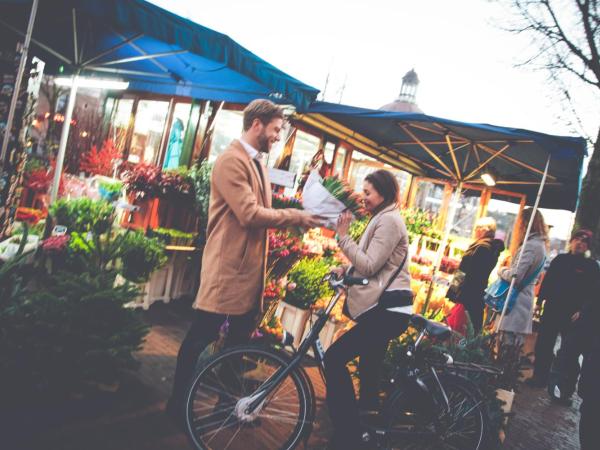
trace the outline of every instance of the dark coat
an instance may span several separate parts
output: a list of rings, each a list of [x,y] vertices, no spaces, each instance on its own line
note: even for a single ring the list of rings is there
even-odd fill
[[[484,239],[476,246],[473,252],[467,252],[460,262],[459,270],[465,273],[465,279],[461,286],[459,295],[456,301],[466,306],[483,303],[484,290],[488,287],[488,280],[491,272],[496,265],[500,254],[504,249],[504,243],[497,239]]]

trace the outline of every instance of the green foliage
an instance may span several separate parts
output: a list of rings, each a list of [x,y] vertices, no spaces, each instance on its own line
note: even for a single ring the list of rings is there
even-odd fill
[[[110,182],[108,181],[101,181],[99,184],[99,189],[100,193],[105,200],[109,201],[113,201],[118,198],[121,193],[123,189],[123,182],[115,180]]]
[[[367,226],[370,219],[369,215],[364,217],[353,221],[350,226],[348,233],[353,240],[357,242],[359,241]]]
[[[81,198],[72,200],[62,199],[55,202],[50,208],[50,212],[57,224],[66,226],[69,233],[76,232],[81,233],[91,231],[98,233],[103,233],[110,228],[113,221],[114,207],[106,201],[98,201],[87,198]]]
[[[51,395],[60,397],[79,388],[84,381],[111,383],[117,380],[122,370],[136,367],[132,353],[140,348],[147,329],[136,312],[123,306],[139,296],[139,291],[129,283],[115,287],[114,279],[103,273],[88,273],[76,274],[65,272],[58,272],[50,276],[38,279],[36,285],[17,297],[0,303],[0,320],[2,324],[0,346],[0,398],[22,401],[29,397],[38,401],[40,395]]]
[[[320,259],[304,258],[293,267],[288,274],[288,282],[296,285],[294,289],[288,291],[285,298],[286,302],[302,309],[307,309],[317,300],[328,295],[332,295],[332,291],[328,284],[323,282],[322,279],[329,271],[330,267],[326,262]]]
[[[181,231],[176,229],[162,228],[158,228],[154,229],[148,229],[148,237],[154,237],[160,240],[166,244],[183,245],[188,245],[192,242],[195,237],[193,233],[189,233]]]
[[[213,164],[205,160],[193,166],[189,172],[189,177],[192,181],[194,187],[195,199],[195,206],[198,211],[200,220],[199,231],[201,239],[204,240],[205,238],[208,219],[208,213],[210,194],[210,180]]]
[[[145,237],[141,232],[134,232],[125,234],[121,247],[120,256],[122,264],[122,275],[127,279],[136,282],[142,282],[147,280],[153,272],[165,264],[167,260],[164,250],[164,246],[160,243],[158,239]]]

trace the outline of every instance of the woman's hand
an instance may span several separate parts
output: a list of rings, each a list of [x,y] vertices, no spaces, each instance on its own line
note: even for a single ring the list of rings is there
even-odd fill
[[[334,274],[337,278],[341,278],[344,274],[345,272],[345,268],[341,266],[339,267],[334,267],[330,269],[330,273]]]
[[[349,226],[352,221],[353,217],[351,211],[345,211],[340,215],[338,219],[336,232],[340,238],[348,235]]]

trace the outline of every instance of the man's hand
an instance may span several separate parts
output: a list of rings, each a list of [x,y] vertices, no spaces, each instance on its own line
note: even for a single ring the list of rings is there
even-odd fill
[[[318,227],[322,225],[324,220],[324,217],[317,215],[311,214],[307,212],[303,212],[301,218],[300,224],[299,225],[303,228],[308,229]]]

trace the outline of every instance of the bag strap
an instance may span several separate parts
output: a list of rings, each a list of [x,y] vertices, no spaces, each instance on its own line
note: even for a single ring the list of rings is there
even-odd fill
[[[399,274],[403,268],[405,264],[408,254],[408,246],[407,246],[405,255],[402,262],[398,268],[390,278],[382,292],[382,295],[389,287]]]
[[[543,268],[545,264],[546,260],[546,257],[544,256],[540,265],[540,266],[525,279],[523,280],[517,290],[519,292],[531,283],[539,274]]]

